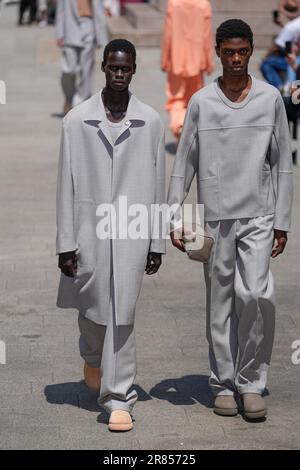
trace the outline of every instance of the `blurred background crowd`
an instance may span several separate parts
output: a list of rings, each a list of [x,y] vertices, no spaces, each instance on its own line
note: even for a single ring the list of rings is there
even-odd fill
[[[53,24],[55,20],[55,16],[57,0],[19,0],[20,5],[19,12],[18,24],[20,25],[24,24],[24,17],[27,11],[26,23],[29,24],[37,22],[40,27],[44,27],[48,24]],[[106,13],[110,16],[115,15],[120,15],[123,7],[125,3],[148,3],[150,0],[105,0],[105,5],[107,9]]]
[[[170,115],[170,128],[175,138],[179,138],[188,102],[191,96],[205,84],[205,75],[212,73],[214,66],[214,42],[213,35],[217,22],[221,19],[219,10],[227,3],[238,17],[238,2],[230,0],[224,2],[204,0],[19,0],[17,25],[21,27],[25,25],[44,27],[56,24],[56,41],[62,52],[62,63],[61,84],[65,99],[63,111],[64,115],[74,106],[91,96],[92,90],[91,82],[93,70],[95,47],[103,47],[108,40],[117,37],[123,37],[132,41],[137,46],[146,44],[139,43],[141,35],[147,36],[148,45],[153,46],[153,31],[161,32],[159,43],[162,51],[161,68],[166,74],[166,109]],[[266,81],[280,90],[284,99],[289,120],[297,124],[300,117],[299,94],[298,89],[300,85],[300,0],[264,0],[258,3],[264,15],[268,15],[272,28],[264,24],[266,17],[262,17],[258,32],[254,26],[255,44],[268,49],[260,64],[260,72]],[[132,36],[132,32],[125,26],[125,16],[134,27],[140,26],[138,30],[140,35]],[[9,0],[0,0],[1,7],[12,2]],[[253,2],[253,7],[247,7],[246,12],[251,13],[257,3]],[[162,18],[155,16],[154,11],[160,12]],[[265,26],[269,36],[263,34]],[[134,9],[130,9],[130,4],[135,4]],[[297,138],[295,125],[294,138]]]

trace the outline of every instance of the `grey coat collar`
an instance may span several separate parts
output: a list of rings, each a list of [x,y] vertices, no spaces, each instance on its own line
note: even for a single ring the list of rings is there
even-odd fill
[[[107,123],[107,119],[104,106],[102,99],[102,89],[92,98],[91,102],[91,106],[87,113],[90,117],[89,119],[85,119],[84,123],[97,129],[98,129],[98,135],[104,134],[103,135],[112,148],[114,145],[111,138],[111,134]],[[129,91],[130,96],[125,120],[121,128],[115,144],[116,145],[122,142],[131,135],[130,128],[142,128],[145,124],[145,120],[141,118],[140,101]]]

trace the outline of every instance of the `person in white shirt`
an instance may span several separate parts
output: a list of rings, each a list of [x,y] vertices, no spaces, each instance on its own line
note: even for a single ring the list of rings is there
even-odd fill
[[[293,81],[293,79],[286,79],[286,75],[289,67],[285,51],[286,43],[289,42],[295,43],[300,33],[300,17],[297,18],[287,23],[275,40],[273,45],[268,52],[260,67],[262,74],[268,83],[282,91],[286,81]]]

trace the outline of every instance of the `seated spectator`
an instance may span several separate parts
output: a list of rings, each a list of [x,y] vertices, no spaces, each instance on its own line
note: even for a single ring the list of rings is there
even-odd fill
[[[288,118],[289,121],[296,121],[300,116],[300,65],[297,59],[296,50],[294,49],[292,53],[287,56],[287,61],[288,59],[289,64],[294,71],[296,80],[292,85],[291,89],[291,93],[289,97],[284,97],[284,100]]]
[[[279,12],[283,15],[289,20],[293,20],[294,19],[298,16],[300,15],[300,4],[299,0],[280,0],[279,5]]]
[[[279,3],[278,8],[277,10],[273,10],[273,19],[274,23],[281,27],[285,27],[284,26],[287,22],[288,21],[295,19],[296,17],[300,15],[300,0],[280,0]]]
[[[293,139],[300,140],[299,129],[297,122],[300,118],[300,65],[297,59],[296,51],[291,52],[287,57],[290,67],[294,70],[296,78],[290,90],[290,96],[286,97],[283,97],[287,114],[288,121],[293,123],[292,131]],[[297,164],[298,159],[300,155],[297,155],[297,149],[293,153],[293,162]]]
[[[267,54],[264,60],[262,61],[260,69],[266,81],[280,90],[283,91],[285,85],[287,81],[287,72],[289,71],[288,79],[295,78],[293,71],[289,70],[289,66],[285,51],[286,42],[290,42],[295,43],[300,33],[300,17],[297,18],[287,23],[275,40],[275,42]]]

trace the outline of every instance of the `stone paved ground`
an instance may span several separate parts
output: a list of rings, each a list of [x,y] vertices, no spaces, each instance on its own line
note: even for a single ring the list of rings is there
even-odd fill
[[[267,398],[269,416],[266,422],[249,424],[241,416],[225,419],[211,413],[212,399],[207,385],[208,373],[207,348],[205,336],[205,292],[201,267],[188,261],[184,255],[170,248],[161,270],[157,276],[145,280],[138,306],[136,327],[139,371],[136,382],[140,398],[135,408],[136,423],[133,432],[123,435],[110,434],[105,425],[106,417],[97,406],[95,395],[89,392],[82,381],[82,361],[79,356],[76,312],[60,311],[55,306],[58,273],[54,249],[55,229],[55,189],[58,147],[61,121],[57,115],[61,112],[62,98],[59,86],[59,54],[54,44],[52,28],[15,27],[15,6],[5,9],[0,21],[0,78],[7,83],[7,104],[0,106],[0,267],[0,338],[7,343],[7,365],[0,365],[0,448],[7,449],[279,449],[295,449],[300,447],[300,367],[291,363],[292,342],[300,338],[300,291],[299,286],[300,264],[300,170],[295,171],[296,192],[293,229],[285,256],[271,264],[276,277],[278,302],[277,329],[269,386],[272,393]],[[164,96],[164,76],[159,70],[159,50],[138,50],[138,70],[133,87],[138,96],[155,107],[168,120],[163,110]],[[253,70],[258,76],[257,63],[261,53],[257,52],[253,61]],[[168,177],[175,156],[168,152]],[[102,83],[97,60],[97,88]],[[173,143],[169,133],[168,142]]]

